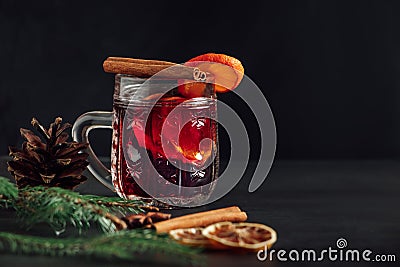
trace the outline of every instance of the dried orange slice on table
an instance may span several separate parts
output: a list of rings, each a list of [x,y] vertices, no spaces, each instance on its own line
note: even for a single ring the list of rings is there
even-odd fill
[[[231,249],[237,251],[248,252],[252,252],[267,248],[269,249],[277,240],[277,235],[275,230],[268,226],[256,223],[244,223],[220,222],[204,228],[199,227],[195,228],[178,229],[172,230],[169,233],[170,237],[181,244],[210,249],[219,249],[217,250]]]
[[[206,237],[201,233],[204,228],[198,227],[194,228],[190,228],[182,229],[171,230],[169,233],[170,237],[182,244],[187,245],[199,247],[207,247],[210,243],[207,237]]]
[[[220,222],[206,227],[201,233],[210,240],[213,246],[223,249],[236,249],[248,251],[257,251],[266,247],[269,248],[277,241],[277,233],[270,227],[262,224],[252,223],[242,223]]]
[[[214,76],[215,90],[218,93],[224,93],[234,89],[240,84],[244,74],[244,70],[243,66],[239,60],[233,57],[223,54],[208,53],[193,58],[186,62],[185,65],[198,68],[202,71],[210,73]],[[189,98],[203,96],[206,88],[206,84],[202,82],[191,82],[182,84],[178,88],[178,92],[182,95]]]

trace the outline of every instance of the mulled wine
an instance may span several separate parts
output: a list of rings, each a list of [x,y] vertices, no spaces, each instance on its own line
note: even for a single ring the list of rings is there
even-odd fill
[[[136,82],[141,83],[142,79],[123,77],[130,80],[127,85],[116,83],[119,87],[118,95],[114,96],[112,153],[111,157],[112,161],[111,169],[114,188],[121,197],[129,199],[157,199],[167,203],[179,206],[203,201],[208,198],[213,188],[213,182],[217,177],[218,167],[216,107],[215,95],[210,94],[210,97],[183,98],[177,94],[176,88],[160,93],[167,84],[171,87],[171,81],[164,83],[159,81],[154,84],[143,86],[135,92],[134,87],[128,85]],[[131,96],[134,92],[136,97],[124,97],[124,92]],[[189,188],[194,189],[189,191],[183,188]],[[124,88],[128,88],[128,93]]]

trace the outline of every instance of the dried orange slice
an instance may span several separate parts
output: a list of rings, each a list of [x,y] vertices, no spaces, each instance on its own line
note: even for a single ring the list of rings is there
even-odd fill
[[[198,68],[202,71],[211,73],[214,77],[215,89],[216,93],[224,93],[234,89],[238,86],[242,79],[244,74],[244,70],[243,66],[239,60],[233,57],[223,54],[208,53],[193,58],[186,62],[185,65]],[[179,86],[178,89],[179,93],[186,97],[194,97],[203,96],[206,87],[205,83],[197,82],[187,83]]]
[[[238,249],[252,251],[257,251],[266,247],[269,248],[277,241],[277,233],[270,227],[262,224],[252,223],[242,223],[220,222],[206,227],[202,232],[203,235],[208,238],[215,247],[230,249]]]
[[[170,237],[171,237],[178,242],[182,244],[193,246],[202,247],[208,247],[210,243],[208,238],[203,235],[202,232],[203,228],[199,227],[195,228],[191,228],[181,229],[171,230],[169,233]]]

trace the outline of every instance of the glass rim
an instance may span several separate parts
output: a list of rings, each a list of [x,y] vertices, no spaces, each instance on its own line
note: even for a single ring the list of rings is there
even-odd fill
[[[216,104],[217,100],[218,99],[207,97],[194,97],[196,98],[186,99],[182,100],[181,98],[177,99],[163,99],[161,98],[157,100],[159,101],[147,100],[130,100],[125,104],[127,108],[144,107],[176,107],[176,106],[188,108],[186,107],[199,108],[209,107]]]
[[[183,80],[191,82],[198,82],[213,83],[215,79],[214,75],[212,73],[206,72],[206,77],[204,81],[197,80],[193,78],[189,79],[186,77],[179,78],[175,77],[161,76],[157,76],[157,74],[154,75],[149,77],[141,77],[129,74],[127,74],[119,73],[115,74],[115,81],[120,80],[120,78],[129,78],[133,80],[142,81],[144,82],[148,80],[161,81],[172,81]]]

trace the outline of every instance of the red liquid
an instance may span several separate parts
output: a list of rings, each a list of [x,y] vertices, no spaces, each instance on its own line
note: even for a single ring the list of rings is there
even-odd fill
[[[131,105],[127,108],[122,105],[114,104],[113,141],[112,148],[112,166],[113,182],[118,194],[122,197],[130,199],[151,198],[140,186],[152,187],[152,192],[158,192],[157,197],[177,198],[178,202],[196,198],[196,195],[180,195],[175,192],[166,191],[166,181],[184,187],[195,187],[209,185],[200,189],[194,193],[206,197],[211,193],[212,187],[210,183],[217,177],[218,167],[218,156],[216,152],[217,136],[217,123],[209,117],[215,118],[216,109],[215,102],[198,104],[178,108],[178,112],[173,117],[166,119],[169,113],[180,103],[185,99],[174,97],[159,100],[152,110],[149,106],[141,105],[136,106]],[[154,176],[163,177],[161,181],[154,185],[154,180],[148,178]],[[163,148],[161,142],[161,133],[164,124],[163,134],[166,141]],[[210,141],[199,142],[206,138],[213,140],[214,144]],[[144,159],[147,153],[150,161]],[[152,171],[150,164],[155,168],[156,172]],[[175,135],[179,131],[179,138]],[[148,114],[146,125],[145,118]],[[188,120],[188,124],[183,123]],[[179,167],[174,166],[172,162]]]

